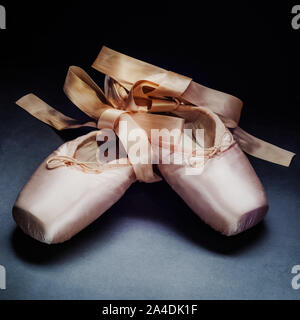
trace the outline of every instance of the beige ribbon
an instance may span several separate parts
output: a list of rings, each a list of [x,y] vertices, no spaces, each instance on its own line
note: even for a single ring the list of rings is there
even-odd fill
[[[29,94],[23,97],[16,102],[18,105],[40,120],[50,125],[58,130],[88,126],[100,129],[107,128],[113,129],[117,134],[125,149],[128,153],[129,162],[131,159],[129,151],[131,145],[127,138],[131,131],[135,129],[142,129],[149,134],[152,128],[157,129],[167,128],[169,130],[178,129],[182,131],[184,120],[180,118],[162,115],[148,114],[144,112],[134,113],[129,113],[131,107],[128,107],[124,110],[117,109],[111,104],[102,91],[88,75],[79,67],[71,66],[68,71],[64,87],[65,93],[74,104],[91,118],[91,121],[83,123],[64,115],[50,106],[33,94]],[[148,158],[138,163],[131,162],[138,180],[146,182],[155,182],[162,179],[153,172],[152,161],[152,150],[148,135],[138,137],[143,140],[138,142],[144,147],[142,148],[150,151],[144,155]],[[119,121],[126,121],[127,127],[125,132],[119,128]]]
[[[148,158],[142,163],[132,165],[138,180],[148,182],[154,182],[161,179],[153,172],[151,161],[152,151],[150,129],[178,129],[182,131],[185,117],[187,119],[192,109],[198,106],[206,107],[218,115],[228,128],[232,128],[234,137],[244,151],[256,157],[286,166],[290,164],[292,158],[295,154],[270,144],[250,135],[238,127],[242,106],[242,101],[236,97],[203,86],[186,77],[157,67],[117,52],[106,47],[103,47],[92,67],[106,75],[105,82],[105,94],[85,71],[78,67],[71,66],[68,71],[64,87],[65,93],[76,106],[89,116],[91,120],[84,123],[64,115],[48,105],[33,94],[29,94],[18,100],[17,104],[37,118],[59,130],[88,126],[100,129],[109,128],[114,130],[123,144],[127,153],[130,147],[126,134],[118,127],[121,120],[127,122],[127,132],[139,128],[144,129],[148,135],[143,138],[142,143],[149,151]],[[158,114],[152,112],[174,113],[177,117]]]
[[[233,134],[235,139],[239,144],[242,150],[255,157],[284,166],[289,166],[292,159],[295,155],[295,153],[285,150],[255,137],[249,134],[238,127],[243,103],[240,99],[228,94],[208,88],[199,84],[184,76],[170,72],[152,65],[130,57],[105,47],[103,47],[92,66],[92,67],[114,79],[127,90],[131,90],[140,79],[151,81],[156,83],[156,88],[152,92],[148,92],[147,97],[152,96],[157,96],[161,97],[166,96],[174,97],[179,101],[185,105],[190,104],[196,106],[201,106],[206,107],[218,115],[227,127],[233,129]],[[164,104],[160,107],[155,106],[156,101],[153,98],[152,102],[154,105],[151,111],[156,112],[174,112],[174,100],[170,105]]]

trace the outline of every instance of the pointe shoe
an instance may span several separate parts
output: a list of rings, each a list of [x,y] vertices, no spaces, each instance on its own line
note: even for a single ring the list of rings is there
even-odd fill
[[[20,193],[13,208],[13,216],[16,222],[25,233],[39,241],[49,244],[60,243],[69,239],[95,220],[123,196],[125,192],[136,179],[132,168],[129,164],[118,167],[108,164],[108,168],[101,172],[97,168],[95,142],[97,147],[96,135],[100,131],[93,132],[66,143],[44,160]]]
[[[186,173],[187,165],[183,164],[159,164],[158,167],[161,173],[170,186],[174,189],[194,212],[206,223],[216,230],[227,236],[234,235],[252,227],[261,221],[268,211],[268,205],[263,187],[249,161],[233,138],[231,133],[224,125],[217,115],[205,108],[197,107],[192,107],[195,115],[185,121],[204,129],[205,147],[209,150],[213,151],[209,157],[205,159],[205,163],[201,173],[196,175],[190,175]],[[185,116],[179,110],[178,115]]]

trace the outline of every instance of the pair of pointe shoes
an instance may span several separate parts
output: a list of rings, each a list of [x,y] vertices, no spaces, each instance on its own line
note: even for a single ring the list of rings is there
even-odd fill
[[[81,148],[94,141],[98,131],[95,131],[64,144],[41,164],[19,195],[13,209],[13,216],[15,220],[25,233],[38,240],[49,244],[63,242],[69,239],[99,217],[121,197],[136,179],[134,171],[129,163],[119,167],[115,166],[101,172],[82,166],[82,155]],[[264,190],[253,168],[228,129],[224,125],[217,115],[205,108],[196,107],[195,112],[199,113],[199,127],[205,128],[205,146],[215,151],[206,161],[202,173],[197,175],[186,175],[186,164],[158,164],[159,172],[169,184],[201,219],[214,229],[228,236],[234,235],[252,227],[262,220],[268,211],[268,206]],[[55,166],[55,162],[57,167],[51,171],[51,165]]]

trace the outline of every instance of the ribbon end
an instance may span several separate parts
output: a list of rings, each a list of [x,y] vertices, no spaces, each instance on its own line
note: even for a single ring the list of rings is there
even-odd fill
[[[28,94],[27,94],[20,98],[15,102],[17,105],[23,108],[26,104],[27,106],[28,101],[29,101],[35,98],[36,96],[34,94],[30,93]]]
[[[285,151],[288,153],[285,160],[282,164],[283,166],[288,167],[291,165],[292,161],[296,155],[297,154],[289,151]]]

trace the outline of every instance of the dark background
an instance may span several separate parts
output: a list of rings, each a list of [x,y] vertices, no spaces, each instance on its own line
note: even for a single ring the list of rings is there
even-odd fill
[[[300,239],[299,160],[295,157],[290,169],[249,157],[266,190],[270,206],[269,214],[263,223],[239,236],[224,238],[201,222],[165,182],[150,185],[137,183],[130,188],[124,197],[92,225],[65,244],[52,246],[43,245],[24,235],[16,226],[11,217],[11,209],[18,193],[42,160],[62,143],[86,132],[86,128],[59,133],[30,116],[14,104],[17,99],[32,91],[51,105],[69,115],[79,118],[85,116],[63,95],[62,86],[69,65],[81,66],[102,86],[103,76],[90,67],[103,44],[128,55],[190,77],[202,84],[234,95],[245,101],[240,126],[256,136],[299,154],[299,121],[297,112],[300,100],[298,85],[299,71],[299,48],[300,32],[291,28],[291,7],[298,2],[282,2],[243,1],[228,3],[206,1],[112,2],[97,1],[63,2],[46,1],[34,2],[0,1],[7,9],[7,30],[0,30],[0,241],[0,263],[7,268],[7,291],[0,291],[0,299],[238,299],[299,299],[300,292],[291,288],[291,267],[300,263]]]

